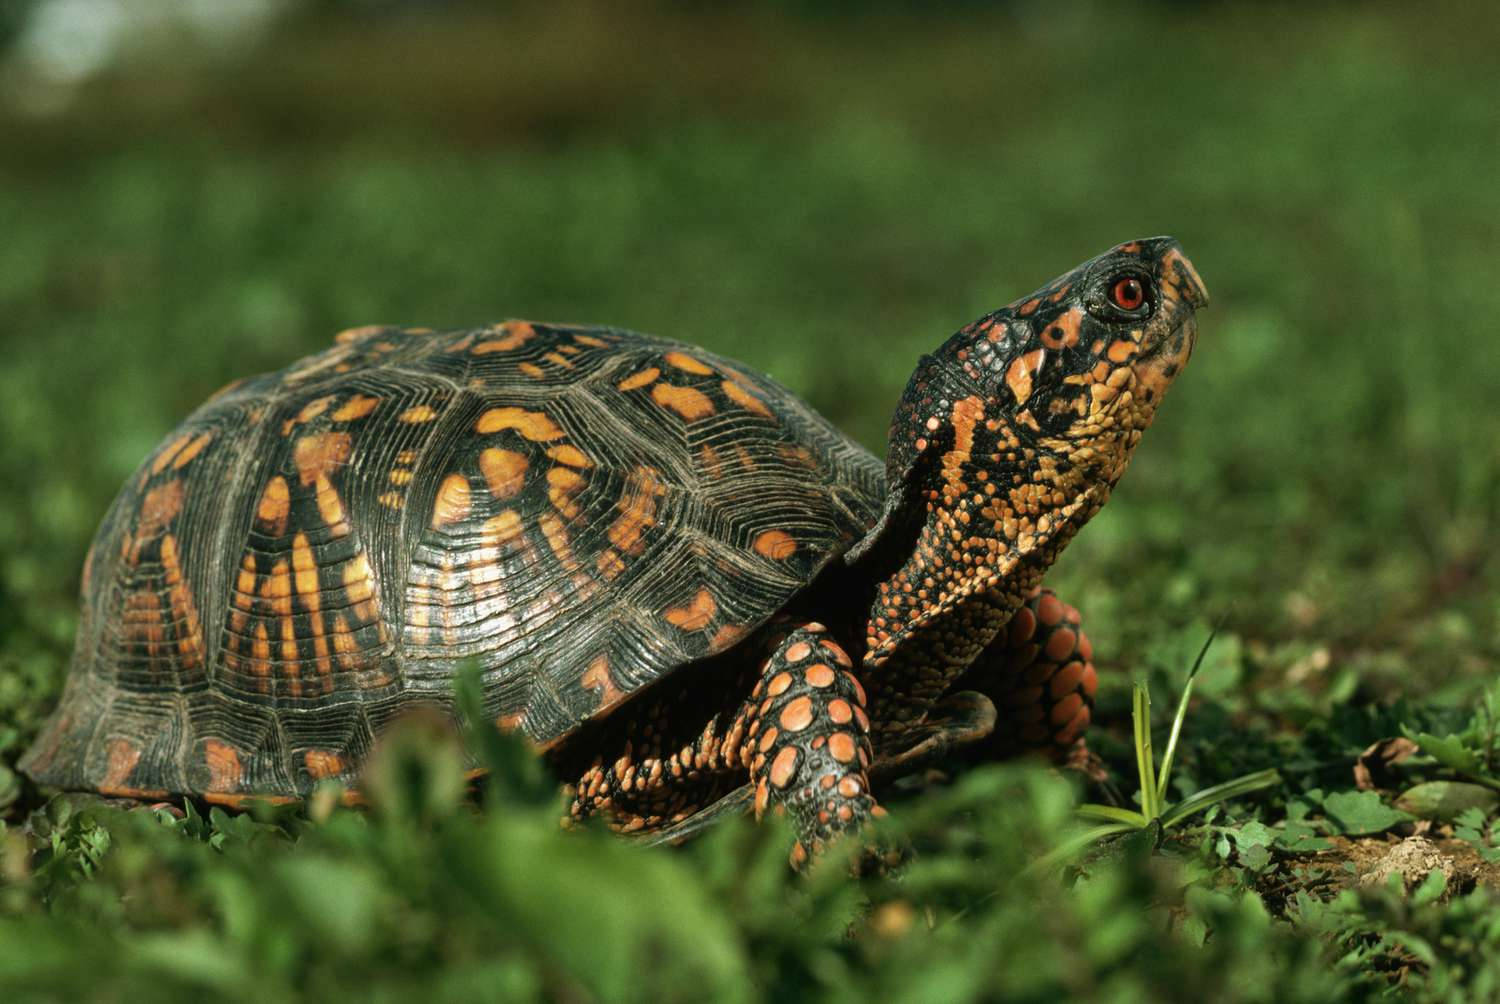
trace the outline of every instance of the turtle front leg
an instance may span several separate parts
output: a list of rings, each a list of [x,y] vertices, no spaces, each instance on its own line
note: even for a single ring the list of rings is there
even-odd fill
[[[993,736],[981,751],[987,759],[1002,759],[1038,752],[1057,763],[1091,772],[1083,736],[1091,719],[1098,676],[1092,662],[1092,645],[1082,629],[1078,610],[1062,602],[1052,590],[1043,588],[1035,592],[951,689],[979,691],[992,699],[999,715]]]
[[[867,772],[872,758],[864,690],[853,671],[850,658],[820,623],[807,622],[791,630],[777,645],[741,713],[745,728],[741,758],[750,771],[757,820],[768,811],[787,812],[791,817],[799,839],[790,854],[792,864],[799,867],[836,837],[859,828],[867,819],[884,814],[873,797]]]

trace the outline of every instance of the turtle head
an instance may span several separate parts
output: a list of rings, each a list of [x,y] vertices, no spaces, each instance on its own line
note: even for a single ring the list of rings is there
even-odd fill
[[[957,596],[988,587],[1023,565],[1036,575],[1108,497],[1168,387],[1188,359],[1196,339],[1195,310],[1207,302],[1206,289],[1174,239],[1161,237],[1126,242],[1066,273],[1035,292],[964,327],[917,366],[891,423],[887,469],[890,494],[880,522],[851,554],[852,561],[878,549],[913,575],[920,571],[926,594]],[[891,587],[924,593],[910,580]]]
[[[1121,473],[1135,438],[1129,434],[1148,426],[1166,389],[1189,358],[1196,338],[1195,309],[1207,303],[1207,290],[1173,238],[1161,237],[1124,243],[1062,275],[1035,292],[964,327],[917,366],[891,424],[887,473],[892,487],[906,480],[918,457],[934,448],[959,449],[969,463],[976,439],[998,434],[998,459],[1020,459],[1017,447],[1034,446],[1038,457],[1076,454],[1073,443],[1104,447],[1100,437],[1119,440],[1093,459]]]

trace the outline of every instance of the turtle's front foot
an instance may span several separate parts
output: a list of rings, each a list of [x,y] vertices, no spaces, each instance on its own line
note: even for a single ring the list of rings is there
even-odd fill
[[[748,723],[745,742],[757,820],[768,811],[789,813],[799,837],[789,856],[794,867],[800,867],[836,838],[859,829],[866,820],[884,814],[871,793],[868,771],[872,756],[864,689],[853,672],[851,659],[821,625],[810,622],[795,628],[782,640],[768,661],[747,705]]]

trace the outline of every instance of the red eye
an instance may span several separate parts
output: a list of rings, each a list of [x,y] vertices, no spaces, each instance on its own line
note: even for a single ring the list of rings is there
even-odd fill
[[[1141,307],[1145,301],[1145,291],[1143,285],[1139,279],[1132,277],[1125,277],[1116,281],[1110,292],[1110,298],[1114,305],[1124,310],[1133,311]]]

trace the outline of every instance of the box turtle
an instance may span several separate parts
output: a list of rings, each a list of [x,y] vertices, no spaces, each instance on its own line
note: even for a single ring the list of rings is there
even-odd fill
[[[699,348],[616,329],[518,322],[459,332],[373,326],[344,332],[330,350],[223,389],[186,420],[128,481],[103,520],[82,572],[81,626],[62,701],[21,765],[38,783],[142,799],[187,794],[222,803],[303,796],[324,778],[353,782],[371,746],[391,719],[421,706],[451,711],[454,672],[476,660],[487,713],[503,728],[523,732],[573,787],[573,816],[605,815],[621,830],[659,832],[731,803],[790,814],[798,835],[794,862],[877,813],[869,768],[956,741],[991,743],[994,753],[1072,748],[1089,721],[1095,677],[1076,613],[1039,584],[1053,558],[1107,499],[1170,383],[1190,356],[1205,288],[1172,238],[1123,243],[1020,300],[964,327],[918,364],[894,413],[884,465],[773,380]]]

